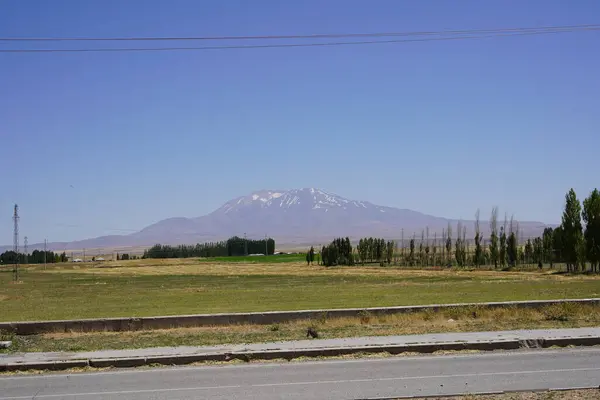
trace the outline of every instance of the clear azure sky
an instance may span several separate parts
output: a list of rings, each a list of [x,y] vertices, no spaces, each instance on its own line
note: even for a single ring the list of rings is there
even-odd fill
[[[518,219],[559,222],[566,191],[572,186],[582,198],[599,185],[600,113],[600,35],[599,31],[538,36],[459,41],[310,48],[134,53],[56,53],[42,54],[0,53],[0,134],[2,183],[0,191],[0,244],[12,244],[12,206],[18,202],[21,212],[21,244],[26,234],[31,242],[72,240],[136,230],[162,219],[175,216],[195,217],[208,213],[230,199],[260,189],[318,187],[349,198],[415,210],[442,217],[472,219],[478,207],[486,218],[494,204]],[[260,35],[476,29],[600,23],[600,3],[596,0],[168,0],[0,0],[0,37],[187,36]],[[67,44],[0,43],[0,48],[63,47]],[[74,47],[95,46],[77,42]]]

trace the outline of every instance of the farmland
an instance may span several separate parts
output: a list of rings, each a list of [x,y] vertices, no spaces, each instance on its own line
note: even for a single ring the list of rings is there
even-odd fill
[[[3,311],[0,317],[3,321],[120,317],[209,313],[410,305],[422,304],[595,297],[600,297],[600,277],[588,275],[569,275],[547,270],[526,272],[454,269],[411,269],[388,267],[345,267],[327,268],[302,262],[299,255],[273,256],[268,263],[254,257],[225,260],[217,259],[156,259],[117,261],[93,264],[58,263],[48,267],[32,266],[21,268],[21,283],[11,283],[12,273],[7,269],[0,273],[0,305]]]

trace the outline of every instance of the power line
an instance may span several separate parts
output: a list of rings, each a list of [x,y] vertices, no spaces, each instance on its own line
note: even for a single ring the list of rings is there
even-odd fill
[[[592,28],[544,30],[494,34],[446,37],[433,37],[409,39],[376,40],[370,41],[329,42],[317,43],[296,43],[251,45],[211,46],[189,47],[160,47],[138,48],[90,48],[68,49],[1,49],[0,53],[69,53],[92,52],[142,52],[165,51],[222,50],[245,49],[286,48],[317,47],[326,47],[352,45],[359,45],[401,43],[441,41],[461,40],[519,36],[538,35],[556,33],[567,33],[581,31],[596,31],[600,30],[600,26]]]
[[[600,24],[583,24],[581,25],[547,26],[535,27],[527,27],[484,29],[447,30],[437,31],[419,31],[397,32],[353,33],[317,34],[293,35],[273,35],[251,36],[208,36],[186,37],[46,37],[20,38],[0,37],[0,41],[17,42],[47,42],[70,41],[206,41],[229,40],[270,40],[295,39],[349,38],[362,37],[416,36],[435,35],[449,35],[516,32],[548,30],[595,29],[600,28]]]

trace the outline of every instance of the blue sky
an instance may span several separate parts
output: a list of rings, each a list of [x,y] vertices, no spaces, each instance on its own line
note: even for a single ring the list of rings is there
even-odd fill
[[[204,215],[234,197],[265,188],[319,187],[350,198],[416,210],[443,217],[472,218],[478,207],[485,216],[494,205],[520,219],[559,222],[565,192],[573,186],[582,198],[598,185],[599,110],[600,31],[554,35],[458,41],[313,48],[134,53],[24,54],[0,53],[0,123],[2,186],[0,197],[0,244],[12,244],[12,204],[21,205],[21,236],[29,235],[29,242],[69,240],[136,230],[166,217]],[[300,1],[264,0],[140,0],[66,1],[0,0],[0,37],[179,36],[260,35],[475,29],[599,23],[600,2],[593,0],[437,0],[312,0]],[[0,44],[2,48],[49,46],[53,44]]]

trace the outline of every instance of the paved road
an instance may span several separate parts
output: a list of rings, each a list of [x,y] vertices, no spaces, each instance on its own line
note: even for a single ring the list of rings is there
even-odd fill
[[[436,395],[513,390],[526,390],[589,387],[597,387],[600,383],[600,348],[581,348],[579,349],[525,351],[446,356],[397,357],[372,359],[317,361],[280,364],[259,364],[169,368],[76,374],[55,374],[31,376],[8,376],[0,378],[0,400],[17,399],[84,399],[89,400],[122,399],[262,399],[359,399],[419,395]]]

